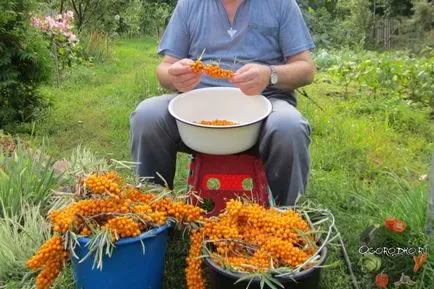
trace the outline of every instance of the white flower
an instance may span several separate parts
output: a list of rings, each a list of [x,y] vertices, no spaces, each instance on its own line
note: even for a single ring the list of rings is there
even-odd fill
[[[428,176],[426,175],[422,175],[419,177],[419,181],[426,181],[428,178]]]
[[[74,17],[74,12],[69,10],[65,12],[64,15],[65,17],[72,20]]]
[[[114,18],[117,22],[118,21],[120,20],[120,16],[119,15],[115,15]]]

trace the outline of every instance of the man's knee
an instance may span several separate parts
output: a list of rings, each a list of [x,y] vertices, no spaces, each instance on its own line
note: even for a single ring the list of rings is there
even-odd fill
[[[161,96],[149,98],[141,102],[134,111],[130,114],[130,129],[132,133],[139,131],[143,134],[144,133],[153,133],[157,128],[162,126],[158,124],[164,123],[169,118],[169,114],[167,109],[168,103],[171,98],[165,95]]]
[[[148,104],[148,100],[145,100],[131,113],[130,118],[131,129],[142,128],[146,126],[151,121],[156,119],[155,117],[157,116],[156,111],[152,109],[152,105]]]
[[[299,113],[278,112],[268,119],[267,118],[266,129],[271,130],[277,142],[281,141],[285,142],[298,140],[303,141],[310,141],[310,136],[311,130],[308,121],[302,117],[303,116]]]

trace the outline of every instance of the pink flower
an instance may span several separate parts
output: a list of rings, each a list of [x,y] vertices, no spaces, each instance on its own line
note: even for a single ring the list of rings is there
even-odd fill
[[[77,39],[76,35],[75,35],[71,33],[70,37],[68,37],[69,41],[72,42],[76,42],[77,40]]]
[[[39,28],[46,34],[50,36],[59,35],[64,35],[67,39],[69,43],[74,45],[78,43],[78,40],[76,36],[72,31],[72,27],[69,22],[73,17],[73,11],[67,11],[62,14],[59,14],[55,16],[47,16],[43,18],[39,18],[31,15],[30,20],[32,25]]]
[[[31,17],[32,24],[33,26],[38,27],[38,28],[42,26],[42,21],[38,18],[34,16]]]
[[[47,16],[46,19],[46,21],[48,25],[49,29],[51,29],[55,28],[57,24],[56,25],[56,21],[50,16]]]
[[[67,10],[69,11],[67,11],[62,15],[65,17],[69,19],[74,19],[74,15],[73,11]]]

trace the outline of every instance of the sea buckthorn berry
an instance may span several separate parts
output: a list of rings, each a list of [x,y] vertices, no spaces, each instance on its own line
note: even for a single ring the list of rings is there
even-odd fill
[[[54,282],[63,267],[64,263],[68,258],[68,253],[64,249],[63,242],[63,238],[60,236],[54,236],[43,244],[37,253],[31,258],[26,263],[27,267],[34,271],[41,269],[43,270],[37,275],[36,281],[36,289],[48,289]]]
[[[226,120],[222,120],[216,119],[214,120],[209,121],[205,120],[200,121],[196,121],[194,122],[200,124],[204,125],[219,126],[225,126],[236,125],[239,123],[235,122]]]
[[[192,64],[191,65],[192,71],[198,73],[203,72],[209,76],[215,78],[224,78],[228,79],[232,77],[235,73],[233,71],[221,68],[219,64],[206,64],[205,66],[201,60],[197,60]]]
[[[203,209],[182,202],[178,202],[171,198],[159,196],[148,192],[143,192],[137,187],[129,185],[123,185],[123,180],[114,172],[90,174],[84,181],[88,189],[84,193],[85,199],[78,200],[63,208],[50,212],[49,219],[56,233],[63,234],[70,232],[83,236],[89,236],[108,228],[112,234],[112,241],[122,238],[139,236],[144,231],[166,224],[169,218],[174,219],[181,223],[202,221],[205,214]],[[36,279],[36,289],[45,289],[50,287],[61,270],[64,262],[68,258],[68,254],[63,248],[63,236],[55,236],[42,245],[37,253],[27,262],[27,266],[33,270],[43,269]]]
[[[310,238],[308,225],[298,213],[292,210],[282,212],[273,208],[265,208],[257,204],[243,203],[238,200],[229,200],[226,205],[226,210],[217,217],[205,220],[202,227],[197,231],[191,233],[191,246],[187,261],[186,277],[188,289],[205,289],[205,284],[202,271],[201,250],[205,243],[210,244],[211,257],[219,266],[229,267],[236,271],[245,272],[265,272],[269,270],[272,263],[274,268],[284,267],[295,268],[309,259],[315,251],[306,244],[306,239]],[[315,243],[312,238],[309,243]]]
[[[122,184],[122,180],[118,174],[114,172],[108,172],[101,175],[93,174],[88,177],[85,181],[86,185],[92,193],[101,193],[99,194],[106,193],[118,194],[121,192],[120,187]]]

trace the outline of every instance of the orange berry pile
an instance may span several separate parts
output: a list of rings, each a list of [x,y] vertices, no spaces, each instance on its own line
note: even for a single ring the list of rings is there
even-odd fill
[[[90,236],[104,229],[109,229],[112,235],[113,242],[121,238],[135,237],[148,230],[165,224],[171,219],[181,223],[202,221],[205,211],[198,207],[166,197],[162,197],[148,192],[142,192],[139,188],[128,185],[123,185],[123,181],[120,176],[113,172],[89,175],[84,181],[88,190],[82,193],[85,198],[77,201],[61,209],[52,211],[49,215],[49,219],[53,226],[53,231],[61,235],[70,232],[83,236]],[[43,267],[43,271],[38,276],[36,282],[38,288],[48,288],[53,282],[61,270],[67,255],[63,248],[63,236],[55,236],[42,245],[38,253],[27,262],[27,266],[34,270]]]
[[[201,250],[206,242],[211,253],[211,257],[214,262],[222,266],[229,267],[238,272],[266,272],[273,263],[273,268],[286,267],[295,268],[309,259],[317,248],[312,248],[310,244],[315,243],[309,233],[310,228],[300,215],[293,210],[281,211],[271,208],[267,209],[257,204],[243,203],[238,200],[231,200],[227,203],[225,212],[214,218],[207,219],[199,230],[192,232],[191,237],[192,244],[187,261],[186,278],[189,289],[205,289],[201,265],[202,267]],[[307,242],[306,238],[310,238],[312,242]],[[302,237],[300,232],[305,232]]]
[[[201,255],[201,251],[203,244],[203,236],[199,230],[192,231],[190,236],[191,240],[191,243],[188,257],[186,258],[187,268],[185,269],[186,275],[187,289],[205,289],[205,282],[203,276],[202,269],[203,259],[197,257]]]
[[[68,253],[64,250],[63,241],[63,237],[59,236],[54,236],[43,244],[39,250],[32,258],[28,260],[26,264],[31,270],[36,271],[42,268],[42,270],[38,275],[36,279],[36,289],[48,289],[54,282],[56,278],[62,270],[64,263],[68,257]]]
[[[132,236],[133,237],[137,236],[141,234],[140,225],[132,219],[128,217],[123,216],[119,216],[109,220],[105,226],[106,227],[111,229],[112,233],[116,235],[116,237],[112,237],[115,239],[128,237]]]
[[[120,177],[114,172],[109,172],[102,175],[93,174],[88,177],[85,181],[85,183],[90,190],[94,193],[105,193],[105,192],[114,194],[118,194],[121,192],[120,187],[122,185],[122,181]]]
[[[234,73],[233,71],[221,68],[219,64],[204,64],[201,60],[197,60],[192,64],[191,65],[192,71],[197,73],[202,72],[203,72],[211,77],[216,78],[224,78],[229,79],[233,77]]]
[[[218,119],[209,121],[203,120],[198,122],[194,122],[196,123],[204,125],[219,126],[223,126],[236,125],[239,123],[226,120],[221,120]]]

